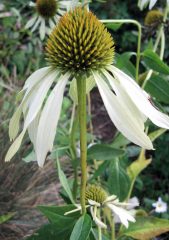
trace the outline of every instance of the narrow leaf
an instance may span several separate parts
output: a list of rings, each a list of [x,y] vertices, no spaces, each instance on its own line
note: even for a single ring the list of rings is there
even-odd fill
[[[64,173],[61,169],[60,163],[58,158],[57,157],[57,161],[58,173],[59,179],[61,183],[62,186],[68,195],[72,203],[74,203],[74,201],[72,193],[70,188],[69,185],[68,181]]]

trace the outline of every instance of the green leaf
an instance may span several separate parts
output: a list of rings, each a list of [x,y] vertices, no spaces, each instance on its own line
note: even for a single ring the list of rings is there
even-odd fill
[[[70,237],[71,232],[73,228],[73,225],[72,227],[65,225],[61,228],[59,227],[55,224],[48,224],[43,226],[36,232],[30,237],[26,238],[28,240],[57,240],[59,239],[64,240],[68,240]]]
[[[116,159],[110,163],[109,170],[108,186],[110,194],[112,194],[117,195],[121,202],[122,201],[126,199],[130,186],[130,180],[125,170],[121,167],[118,159]]]
[[[9,213],[7,214],[1,215],[0,218],[0,224],[1,224],[8,221],[9,220],[16,214],[14,213]]]
[[[111,145],[112,147],[117,148],[123,147],[130,143],[130,141],[120,133],[118,133],[113,140],[113,143]]]
[[[131,61],[130,60],[130,59],[133,54],[132,52],[128,52],[124,53],[120,55],[121,54],[116,54],[116,66],[121,69],[123,69],[124,73],[125,72],[132,77],[136,78],[135,77],[136,71],[135,67]]]
[[[90,216],[88,214],[84,214],[86,215],[81,216],[76,223],[73,230],[71,234],[70,240],[86,240],[88,237],[90,233],[92,225],[92,222]]]
[[[61,169],[60,163],[58,158],[57,157],[57,161],[58,173],[59,179],[61,183],[62,186],[68,195],[72,203],[74,203],[74,201],[72,193],[70,188],[69,185],[68,181],[64,173]]]
[[[124,24],[122,23],[105,23],[105,26],[109,29],[113,30],[114,31],[118,31],[116,30],[120,29],[120,27]]]
[[[153,143],[153,141],[154,141],[165,132],[168,130],[166,129],[161,128],[152,132],[148,135]]]
[[[88,149],[87,155],[88,153],[88,157],[89,159],[104,160],[111,160],[116,157],[118,157],[124,154],[125,152],[124,150],[113,148],[108,145],[102,144],[96,144],[92,146]]]
[[[169,220],[152,217],[137,217],[135,223],[130,223],[128,229],[124,228],[122,230],[120,233],[121,236],[124,235],[131,237],[138,240],[144,240],[153,238],[160,235],[160,234],[165,233],[169,231]]]
[[[53,216],[52,214],[61,215],[59,216],[64,216],[65,213],[75,209],[76,207],[72,204],[68,205],[58,206],[41,206],[43,205],[38,206],[38,208],[49,220],[50,221],[52,222]],[[69,215],[67,215],[74,218],[77,219],[80,217],[80,212],[74,212],[76,213],[72,213]]]
[[[158,55],[151,50],[145,50],[143,53],[144,61],[149,68],[157,72],[162,73],[168,75],[169,73],[169,67],[162,61]]]
[[[165,79],[159,76],[154,76],[150,78],[147,83],[145,87],[145,90],[151,95],[157,99],[157,101],[162,102],[168,104],[169,104],[169,82]]]
[[[105,172],[105,168],[106,169],[108,165],[108,161],[104,161],[98,168],[97,171],[96,169],[93,175],[90,180],[91,181],[96,178],[100,176],[103,172],[104,170]]]

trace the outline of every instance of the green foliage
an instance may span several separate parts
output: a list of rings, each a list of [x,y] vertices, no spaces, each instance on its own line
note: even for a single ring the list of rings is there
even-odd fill
[[[169,231],[169,220],[159,219],[161,218],[147,217],[137,217],[136,219],[136,223],[131,223],[128,229],[123,229],[120,234],[120,235],[124,235],[132,237],[135,239],[139,240],[143,240],[152,238],[160,235],[161,234]]]

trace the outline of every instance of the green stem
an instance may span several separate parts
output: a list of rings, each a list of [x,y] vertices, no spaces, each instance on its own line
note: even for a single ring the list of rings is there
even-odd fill
[[[115,226],[114,219],[112,217],[111,230],[111,240],[115,240]]]
[[[80,131],[80,149],[81,157],[80,155],[81,165],[81,186],[80,199],[82,211],[82,215],[86,213],[85,202],[85,195],[87,179],[87,137],[86,131],[87,133],[86,122],[86,81],[84,78],[80,77],[78,79],[77,77],[77,82],[78,100],[79,119]]]
[[[161,44],[160,57],[161,61],[163,59],[165,47],[165,41],[164,28],[163,24],[162,24],[159,29],[157,35],[157,36],[153,49],[154,52],[156,52],[159,44],[160,42],[161,39]],[[147,75],[143,83],[142,88],[144,89],[148,80],[149,80],[153,72],[153,70],[149,70]],[[167,18],[169,7],[168,9],[168,5],[165,9],[164,13],[163,22],[165,22]]]
[[[137,51],[136,66],[136,80],[138,83],[139,73],[139,68],[140,60],[141,42],[142,30],[141,25],[138,21],[129,19],[120,20],[116,19],[118,20],[101,20],[102,23],[117,23],[132,24],[136,25],[138,29],[138,36]]]
[[[102,240],[102,231],[101,227],[98,226],[98,240]],[[100,210],[98,208],[98,216],[100,219]],[[96,210],[97,212],[97,208],[95,208]],[[96,214],[96,213],[95,212],[95,214]]]

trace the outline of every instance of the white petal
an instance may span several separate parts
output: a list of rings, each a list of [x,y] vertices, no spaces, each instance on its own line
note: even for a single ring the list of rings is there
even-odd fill
[[[89,199],[88,198],[88,202],[90,205],[100,207],[100,203],[97,202],[93,200]]]
[[[26,30],[27,29],[33,26],[37,18],[37,14],[36,16],[30,19],[25,26]]]
[[[50,68],[48,67],[44,68],[43,68],[36,71],[27,79],[22,91],[23,92],[26,90],[25,94],[19,106],[14,114],[11,119],[9,125],[9,134],[10,140],[13,140],[16,136],[18,134],[19,128],[19,123],[22,112],[25,108],[25,111],[33,97],[36,93],[37,89],[37,84],[41,81],[43,81],[43,79],[49,72]]]
[[[11,160],[11,159],[15,154],[18,150],[22,142],[22,140],[25,134],[26,130],[25,128],[15,140],[10,147],[5,157],[5,161],[7,162]]]
[[[130,113],[126,107],[120,100],[117,96],[112,93],[109,88],[105,81],[98,75],[94,74],[95,79],[99,89],[99,91],[103,100],[104,104],[111,119],[119,131],[126,137],[131,141],[140,146],[147,149],[152,149],[153,147],[151,142],[147,135],[144,133],[135,119]]]
[[[157,0],[150,0],[149,6],[149,10],[151,10],[154,6],[156,4]]]
[[[134,197],[130,199],[129,200],[128,202],[129,204],[127,208],[127,210],[130,210],[134,208],[139,206],[139,201],[137,197]]]
[[[36,3],[32,2],[33,1],[30,1],[29,6],[34,7],[36,6]]]
[[[37,160],[40,167],[42,167],[44,163],[47,153],[52,150],[54,138],[56,133],[56,130],[60,114],[63,99],[63,95],[65,87],[70,75],[71,74],[67,73],[62,77],[61,77],[55,87],[50,94],[42,111],[42,113],[39,122],[38,130],[37,134],[36,147]]]
[[[148,117],[153,123],[162,128],[166,128],[169,129],[169,118],[166,114],[162,113],[155,108],[150,101],[146,92],[141,89],[133,79],[123,72],[121,71],[117,68],[113,66],[109,67],[109,68],[114,75],[120,82],[124,87],[126,91],[132,100],[142,113]]]
[[[112,204],[107,204],[108,207],[119,217],[121,222],[123,223],[126,228],[128,228],[128,221],[135,222],[135,221],[134,217],[130,215],[129,211],[126,210],[122,208],[116,206]]]
[[[32,29],[30,30],[33,32],[36,30],[41,21],[41,17],[39,16]]]
[[[40,37],[42,41],[45,37],[45,21],[42,17],[40,27],[39,32],[40,30]]]
[[[169,0],[167,0],[167,5],[169,5]]]
[[[58,73],[56,71],[52,71],[54,72],[51,72],[44,78],[42,83],[41,83],[39,88],[38,89],[36,94],[29,108],[28,113],[25,120],[24,126],[26,129],[36,116],[41,108],[44,100],[48,91],[56,77]]]
[[[56,26],[54,22],[50,19],[49,20],[49,25],[52,30],[55,26]]]
[[[40,113],[38,113],[36,117],[34,119],[30,124],[28,127],[28,132],[31,142],[33,143],[35,152],[36,152],[36,142],[37,132],[39,121]]]
[[[107,226],[96,216],[96,213],[97,207],[91,207],[90,210],[91,214],[93,219],[96,224],[97,225],[102,228],[105,228],[106,230]]]
[[[51,71],[51,67],[43,67],[45,68],[41,68],[39,69],[29,76],[24,85],[23,90],[30,89],[28,90],[32,89],[33,86],[34,88],[34,84],[35,85],[50,72],[48,71]]]
[[[116,94],[120,99],[120,100],[130,112],[131,115],[133,115],[140,126],[140,127],[144,132],[144,123],[147,119],[145,115],[143,115],[133,102],[123,87],[117,79],[114,79],[107,71],[103,71],[103,72],[108,80],[112,88],[115,92]]]
[[[141,11],[142,9],[143,11],[144,6],[150,1],[148,0],[139,0],[138,5]]]

